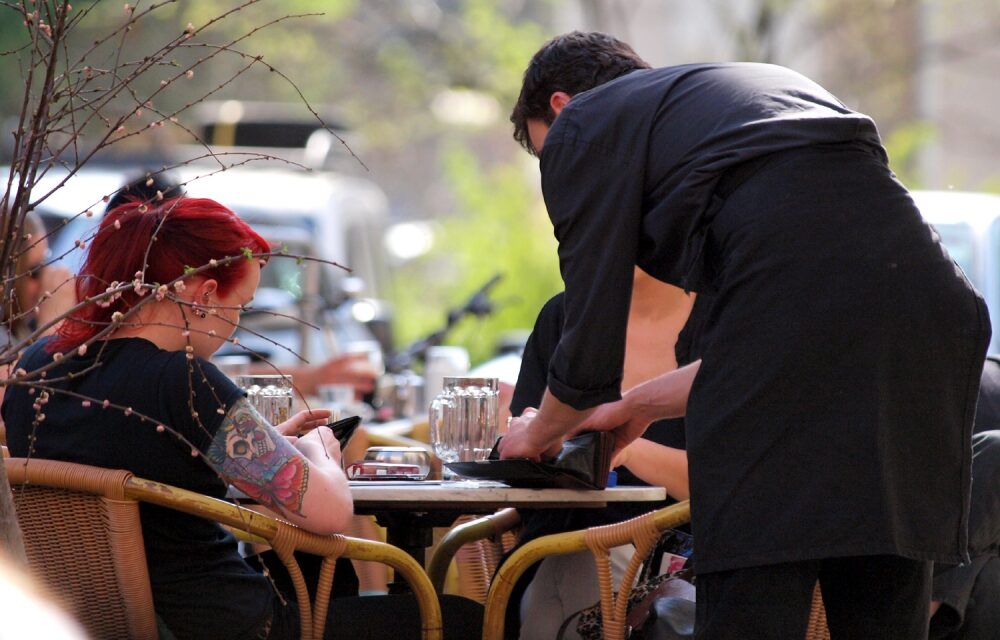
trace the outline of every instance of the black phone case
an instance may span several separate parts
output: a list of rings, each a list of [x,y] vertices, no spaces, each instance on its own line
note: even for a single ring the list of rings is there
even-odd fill
[[[327,425],[339,441],[341,449],[345,448],[348,442],[360,425],[362,419],[358,416],[348,416]]]

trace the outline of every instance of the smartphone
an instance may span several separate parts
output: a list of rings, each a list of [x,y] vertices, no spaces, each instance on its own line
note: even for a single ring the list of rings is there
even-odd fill
[[[332,422],[327,425],[333,432],[334,436],[338,439],[341,450],[345,449],[349,441],[360,425],[361,421],[360,416],[351,416]]]

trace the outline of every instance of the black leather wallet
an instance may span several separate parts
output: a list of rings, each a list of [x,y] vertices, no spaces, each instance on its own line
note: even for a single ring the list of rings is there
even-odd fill
[[[501,481],[512,487],[549,488],[604,489],[607,483],[615,437],[611,432],[586,432],[566,441],[554,460],[539,463],[528,459],[510,459],[500,460],[496,445],[487,460],[478,461],[446,463],[447,467],[458,475],[466,478]]]

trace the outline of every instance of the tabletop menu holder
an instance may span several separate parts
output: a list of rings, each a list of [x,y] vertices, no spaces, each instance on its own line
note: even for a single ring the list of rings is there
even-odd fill
[[[545,462],[537,462],[527,459],[510,459],[500,460],[496,445],[487,460],[447,463],[447,467],[455,473],[465,478],[500,481],[512,487],[535,488],[605,489],[607,483],[615,437],[611,432],[586,432],[566,441],[555,459]]]

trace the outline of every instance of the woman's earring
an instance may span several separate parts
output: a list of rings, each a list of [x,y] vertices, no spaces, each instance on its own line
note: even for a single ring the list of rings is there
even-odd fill
[[[193,303],[192,307],[194,312],[196,316],[203,319],[207,317],[207,312],[202,309],[199,305]],[[207,303],[209,299],[209,294],[205,293],[203,296],[204,303]]]

